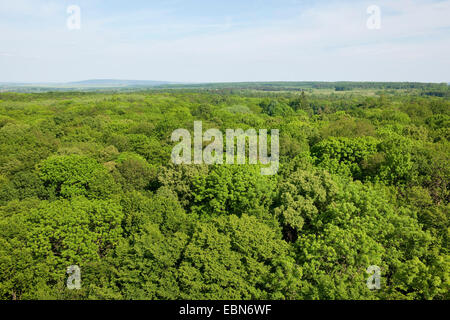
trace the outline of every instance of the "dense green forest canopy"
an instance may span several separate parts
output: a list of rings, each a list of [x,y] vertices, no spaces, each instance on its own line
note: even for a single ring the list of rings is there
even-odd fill
[[[197,88],[185,86],[128,92],[84,92],[0,93],[0,299],[449,299],[449,202],[450,106],[448,84],[383,83],[275,83],[210,85]],[[280,169],[275,176],[262,176],[257,165],[175,165],[169,160],[172,148],[171,133],[179,127],[191,130],[195,120],[202,120],[204,128],[280,129]],[[66,289],[66,268],[71,265],[80,265],[83,285],[79,291]],[[366,270],[371,264],[381,268],[381,290],[369,290],[365,283],[369,275]]]

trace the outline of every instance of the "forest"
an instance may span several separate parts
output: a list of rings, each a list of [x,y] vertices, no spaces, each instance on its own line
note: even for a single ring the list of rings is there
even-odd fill
[[[75,300],[101,299],[150,300],[204,299],[369,300],[446,300],[450,298],[449,214],[450,90],[448,84],[386,83],[244,83],[200,86],[177,85],[131,90],[110,90],[27,92],[0,92],[0,300],[54,299]],[[260,175],[261,164],[175,164],[171,162],[172,132],[181,127],[193,132],[194,121],[202,121],[203,129],[216,128],[224,132],[229,128],[279,130],[279,171],[273,175]],[[67,287],[67,267],[77,264],[81,271],[81,288],[73,290]],[[369,266],[379,266],[381,287],[369,289],[367,283]]]

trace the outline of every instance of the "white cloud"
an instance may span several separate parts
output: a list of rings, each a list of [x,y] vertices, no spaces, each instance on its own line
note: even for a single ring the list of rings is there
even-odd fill
[[[20,58],[0,56],[0,66],[12,80],[0,77],[0,81],[14,80],[55,81],[105,77],[187,81],[303,80],[372,80],[447,81],[450,73],[450,36],[449,32],[450,1],[401,0],[395,1],[377,1],[382,11],[381,30],[370,30],[366,28],[367,8],[372,2],[321,4],[301,10],[294,8],[290,19],[280,21],[270,20],[265,26],[258,25],[233,23],[232,17],[223,23],[174,21],[169,20],[163,23],[166,11],[155,11],[149,23],[121,25],[120,21],[130,21],[128,16],[117,16],[103,17],[99,20],[82,20],[82,30],[70,32],[56,22],[41,29],[14,28],[9,30],[0,45],[0,50],[6,52],[17,52]],[[142,12],[136,20],[145,20],[146,12]],[[29,57],[39,58],[39,67],[35,60]],[[8,27],[0,22],[0,29]]]

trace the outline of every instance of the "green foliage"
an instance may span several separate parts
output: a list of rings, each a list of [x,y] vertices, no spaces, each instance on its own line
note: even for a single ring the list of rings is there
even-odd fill
[[[312,155],[316,157],[319,166],[327,169],[330,173],[346,174],[358,179],[363,180],[366,174],[363,172],[362,163],[365,161],[377,151],[377,146],[378,142],[375,138],[368,136],[370,137],[361,137],[353,139],[342,137],[336,138],[332,137],[318,143],[312,148]]]
[[[70,200],[63,199],[51,202],[43,201],[36,205],[30,202],[21,204],[25,210],[3,219],[0,240],[3,244],[1,254],[2,260],[1,285],[0,294],[5,298],[12,294],[17,297],[42,299],[51,297],[56,298],[64,291],[64,279],[65,269],[70,265],[78,265],[82,268],[94,262],[98,262],[111,250],[117,245],[122,233],[121,223],[123,216],[121,207],[116,202],[105,200],[92,200],[82,197],[77,197]],[[56,291],[49,290],[54,286]]]
[[[261,109],[262,107],[263,112],[269,115],[270,116],[285,116],[292,115],[293,111],[291,107],[287,104],[283,102],[279,102],[275,100],[270,100],[272,101],[262,101],[260,104]]]
[[[106,197],[110,196],[114,191],[115,186],[112,177],[108,174],[107,169],[93,159],[84,156],[72,155],[70,156],[53,156],[47,159],[40,165],[39,172],[42,180],[52,196],[68,198],[81,195],[95,198]]]
[[[194,197],[193,202],[192,211],[201,215],[207,214],[212,215],[231,214],[240,215],[244,213],[250,214],[263,215],[272,202],[272,195],[274,191],[275,185],[273,177],[260,175],[260,166],[244,165],[220,165],[214,167],[207,175],[197,177],[193,183],[193,193]]]
[[[449,161],[450,105],[447,85],[410,83],[301,83],[220,84],[179,86],[185,89],[112,93],[51,92],[35,94],[0,93],[0,299],[443,299],[449,299],[450,272],[449,247]],[[203,121],[203,128],[280,129],[280,166],[277,176],[260,175],[260,165],[175,165],[170,160],[172,130],[180,128],[191,130],[194,119]],[[75,264],[81,267],[81,290],[68,290],[66,268]],[[367,268],[373,264],[381,268],[381,290],[371,290],[366,286]]]
[[[339,191],[339,187],[327,172],[314,172],[302,170],[298,170],[290,174],[288,178],[279,185],[278,206],[274,211],[275,215],[279,216],[280,222],[284,228],[285,238],[289,241],[295,241],[304,227],[308,230],[315,230],[322,225],[321,216],[319,213],[325,210],[327,206],[333,199]]]

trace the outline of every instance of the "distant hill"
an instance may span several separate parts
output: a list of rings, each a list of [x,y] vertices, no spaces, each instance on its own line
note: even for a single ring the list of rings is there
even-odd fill
[[[171,84],[175,84],[175,82],[162,81],[144,80],[130,80],[108,79],[93,79],[89,80],[85,80],[76,82],[69,82],[64,84],[67,86],[73,85],[76,86],[91,86],[106,87],[110,87],[119,86],[117,87],[126,86],[154,86]]]
[[[60,91],[92,91],[101,90],[99,91],[108,90],[129,90],[151,88],[161,86],[180,85],[183,83],[177,82],[147,80],[131,80],[109,79],[91,79],[82,81],[58,83],[16,83],[0,82],[0,92],[14,91],[19,92],[37,92]]]

